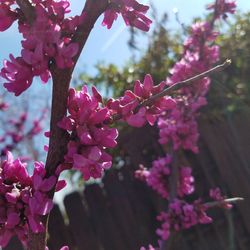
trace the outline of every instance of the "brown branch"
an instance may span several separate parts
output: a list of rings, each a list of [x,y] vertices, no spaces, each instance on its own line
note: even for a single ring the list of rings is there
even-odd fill
[[[72,73],[83,48],[94,25],[99,16],[105,11],[108,5],[108,0],[87,0],[82,13],[86,13],[83,23],[78,27],[72,40],[72,42],[77,42],[80,48],[78,53],[74,59],[74,64],[72,68],[66,69],[58,69],[56,65],[52,65],[51,70],[52,78],[53,82],[52,99],[52,104],[50,126],[50,133],[51,135],[49,143],[49,150],[48,152],[45,166],[46,170],[46,175],[50,176],[54,174],[56,169],[64,160],[64,156],[67,151],[68,133],[62,129],[57,126],[58,122],[66,115],[67,109],[67,105],[68,91],[71,79]],[[28,250],[44,250],[46,245],[47,225],[46,227],[46,232],[37,234],[30,233],[29,238],[29,243]],[[43,217],[45,226],[48,222],[49,215]],[[49,193],[51,199],[54,195],[54,189]]]
[[[34,8],[29,0],[16,0],[17,5],[19,6],[26,20],[29,24],[32,24],[36,17],[35,8]]]
[[[227,59],[224,63],[216,66],[202,73],[190,78],[183,81],[178,82],[169,87],[167,87],[161,92],[157,94],[150,97],[137,106],[135,111],[139,110],[141,107],[146,106],[152,106],[154,102],[158,100],[158,99],[170,94],[171,93],[174,91],[176,91],[184,87],[186,87],[203,78],[209,76],[214,73],[223,71],[226,68],[231,64],[231,60],[229,59]]]
[[[53,82],[52,105],[50,128],[51,135],[49,145],[49,151],[47,157],[46,164],[47,176],[53,175],[56,168],[59,164],[63,162],[64,156],[67,150],[68,134],[66,131],[58,127],[57,124],[65,115],[67,110],[67,102],[69,85],[71,80],[72,73],[83,48],[94,25],[99,16],[103,13],[108,5],[108,0],[103,0],[101,4],[99,0],[90,0],[92,1],[87,1],[82,13],[86,13],[85,18],[83,22],[78,28],[75,33],[74,37],[72,38],[72,42],[77,42],[80,48],[78,54],[75,56],[74,61],[75,63],[73,67],[69,69],[58,69],[54,64],[51,70]]]
[[[220,72],[227,68],[231,63],[231,59],[227,59],[224,63],[216,66],[212,68],[193,77],[187,79],[183,81],[178,82],[169,87],[167,87],[161,92],[150,97],[139,104],[133,111],[133,113],[137,113],[141,107],[151,106],[159,99],[165,96],[170,94],[175,91],[179,90],[184,87],[194,84],[196,80],[197,81],[214,73]],[[112,117],[111,121],[107,121],[107,123],[112,123],[123,118],[120,114],[116,114]]]

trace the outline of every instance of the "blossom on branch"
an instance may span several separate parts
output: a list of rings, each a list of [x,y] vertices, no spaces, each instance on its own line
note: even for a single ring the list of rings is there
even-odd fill
[[[157,234],[164,240],[168,240],[171,231],[179,231],[183,229],[187,229],[197,224],[207,224],[212,222],[212,220],[206,213],[207,208],[200,200],[196,200],[193,204],[187,203],[186,201],[175,199],[169,206],[169,212],[161,212],[157,218],[162,224],[160,229],[157,229]]]
[[[17,13],[12,10],[11,10],[9,2],[3,1],[5,2],[0,2],[0,32],[7,30],[13,23],[17,18]]]
[[[31,177],[27,172],[26,164],[19,159],[14,160],[12,155],[9,151],[7,154],[7,160],[3,161],[0,166],[0,235],[0,246],[5,247],[13,236],[16,235],[23,244],[27,244],[29,229],[34,233],[42,232],[46,229],[42,221],[42,216],[47,215],[51,210],[53,206],[52,199],[49,198],[48,193],[51,190],[56,187],[57,180],[56,176],[45,177],[46,173],[43,163],[39,162],[35,162],[34,167],[34,172]],[[61,181],[57,183],[61,187]]]
[[[87,181],[90,177],[99,178],[102,176],[103,170],[111,167],[112,163],[112,158],[109,154],[105,152],[106,149],[115,147],[117,143],[116,140],[118,132],[115,128],[111,128],[104,122],[111,119],[111,115],[108,108],[103,107],[102,98],[98,91],[93,86],[92,91],[92,97],[88,92],[87,86],[84,86],[80,92],[70,88],[68,100],[68,116],[63,118],[61,122],[57,125],[71,133],[71,138],[68,144],[68,151],[65,157],[65,164],[71,164],[73,168],[79,170],[83,174],[83,178]]]
[[[215,3],[217,4],[209,4],[207,8],[208,9],[214,9],[215,13],[215,18],[220,18],[222,16],[223,19],[227,18],[227,14],[230,13],[230,14],[234,14],[236,9],[236,1],[234,0],[219,0]]]
[[[24,14],[16,7],[16,16],[8,15],[9,19],[13,16],[12,20],[18,19],[18,25],[19,31],[23,36],[21,56],[16,58],[12,55],[10,55],[10,60],[4,60],[4,66],[1,71],[0,76],[7,80],[4,84],[5,88],[10,92],[12,92],[17,96],[27,89],[31,84],[35,76],[39,76],[44,83],[46,83],[50,77],[50,64],[55,63],[59,69],[70,68],[74,65],[73,57],[78,53],[79,47],[78,43],[72,42],[72,39],[74,32],[79,24],[83,21],[83,17],[76,16],[69,18],[65,18],[65,14],[71,12],[68,8],[70,4],[67,0],[56,1],[52,0],[46,1],[39,0],[37,1],[33,1],[32,6],[34,8],[35,18],[31,24],[25,18]],[[10,5],[15,5],[15,1],[8,3],[8,9]],[[0,11],[0,21],[3,12],[7,7]],[[7,27],[8,21],[7,19],[2,21]]]
[[[149,170],[145,169],[142,165],[135,173],[136,178],[146,181],[147,185],[149,186],[158,193],[165,199],[169,199],[170,187],[170,179],[172,172],[172,158],[170,155],[166,155],[166,156],[162,158],[158,158],[157,160],[153,161],[152,166]],[[194,178],[192,175],[192,169],[189,167],[185,167],[183,166],[179,168],[179,177],[177,185],[177,193],[179,197],[183,197],[185,195],[190,195],[194,190],[193,182],[194,184]]]
[[[126,24],[126,25],[130,26],[135,27],[143,31],[148,31],[152,22],[149,18],[145,16],[149,8],[150,7],[139,3],[135,0],[110,0],[109,6],[107,10],[105,11],[104,15],[104,19],[102,23],[103,26],[107,26],[108,30],[112,27],[113,23],[117,18],[119,13],[120,14],[121,14]]]
[[[135,82],[133,91],[127,90],[123,96],[117,99],[110,99],[107,103],[107,107],[109,108],[113,115],[119,115],[123,119],[131,126],[136,127],[140,127],[144,126],[148,122],[152,126],[160,115],[165,111],[169,111],[175,108],[176,102],[171,97],[167,96],[157,99],[159,100],[154,101],[153,105],[148,105],[144,106],[142,101],[145,101],[152,96],[163,91],[163,90],[166,85],[164,81],[159,84],[154,86],[153,81],[151,75],[147,74],[144,79],[143,85],[139,80]],[[141,107],[138,106],[141,105]]]

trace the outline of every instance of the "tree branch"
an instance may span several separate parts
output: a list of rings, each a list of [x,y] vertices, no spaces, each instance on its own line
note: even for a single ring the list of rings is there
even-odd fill
[[[244,198],[240,197],[236,197],[232,198],[229,198],[224,200],[218,201],[208,202],[204,204],[207,208],[210,208],[220,206],[226,203],[230,203],[228,204],[239,202],[244,200]],[[167,250],[172,248],[172,243],[174,240],[175,235],[176,237],[176,232],[171,232],[170,238],[167,240],[163,240],[160,247],[160,250]]]
[[[62,129],[57,126],[58,122],[66,115],[67,109],[67,104],[68,92],[73,70],[91,31],[98,17],[105,11],[109,3],[108,0],[87,0],[84,7],[82,14],[84,14],[84,19],[82,23],[75,32],[72,42],[77,42],[80,48],[77,55],[74,58],[74,64],[72,68],[66,69],[58,69],[56,65],[52,65],[51,70],[53,83],[52,98],[52,104],[50,126],[50,134],[49,149],[45,165],[46,171],[46,175],[50,176],[54,174],[56,169],[64,160],[64,156],[67,152],[68,132]],[[44,216],[44,225],[46,225],[46,232],[35,234],[30,232],[28,250],[44,250],[46,245],[47,227],[49,215]],[[54,189],[49,194],[50,198],[53,198],[54,194]],[[25,11],[27,9],[23,7]],[[25,0],[18,0],[21,1]]]
[[[32,24],[36,17],[35,9],[34,8],[30,2],[29,0],[16,0],[17,5],[19,6],[21,10],[25,17],[25,18],[29,24]]]
[[[218,206],[229,203],[229,204],[234,203],[241,201],[242,201],[245,199],[241,197],[233,197],[235,198],[230,198],[219,201],[216,201],[205,203],[205,206],[208,208],[210,208]]]
[[[169,87],[167,87],[161,92],[148,98],[148,99],[144,101],[136,107],[135,111],[138,111],[141,107],[146,106],[152,106],[154,102],[158,100],[158,99],[170,94],[171,93],[174,91],[176,91],[184,87],[186,87],[192,84],[196,81],[197,81],[214,73],[223,71],[226,68],[231,64],[231,60],[229,59],[227,59],[224,63],[216,66],[202,73],[190,78],[183,81],[178,82],[174,84]]]
[[[153,105],[157,100],[167,95],[184,87],[194,84],[194,82],[199,80],[205,77],[209,76],[214,73],[223,71],[225,69],[231,64],[231,60],[227,59],[224,63],[216,66],[208,70],[188,79],[176,83],[169,87],[167,87],[161,92],[150,97],[139,104],[132,112],[137,113],[141,107],[149,106],[149,107]],[[118,114],[116,114],[112,117],[111,121],[106,122],[108,123],[112,123],[118,120],[122,119],[122,115]]]
[[[52,106],[50,128],[51,135],[49,145],[49,149],[46,162],[46,168],[48,176],[53,175],[58,165],[63,162],[64,156],[67,151],[68,133],[62,129],[57,126],[58,122],[64,117],[67,111],[67,105],[68,91],[70,83],[73,70],[91,31],[96,21],[100,15],[104,12],[108,5],[108,0],[101,1],[101,4],[99,0],[90,0],[92,1],[87,1],[81,15],[84,15],[84,19],[81,25],[78,27],[72,40],[72,42],[78,42],[80,50],[79,48],[78,54],[74,57],[74,66],[69,69],[58,69],[54,64],[51,70],[53,82],[52,102]]]

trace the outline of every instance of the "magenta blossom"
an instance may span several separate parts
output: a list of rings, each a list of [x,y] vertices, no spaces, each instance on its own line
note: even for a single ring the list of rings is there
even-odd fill
[[[31,3],[35,11],[36,17],[32,24],[27,23],[21,11],[16,6],[15,1],[9,1],[8,4],[1,4],[0,17],[0,31],[9,27],[16,18],[21,19],[18,23],[19,32],[23,35],[21,57],[14,58],[11,54],[10,57],[10,61],[5,61],[4,66],[1,71],[1,76],[7,81],[3,84],[7,90],[18,96],[30,86],[34,77],[39,76],[42,82],[46,83],[50,77],[50,71],[49,66],[52,62],[56,64],[57,67],[61,69],[73,67],[74,63],[75,63],[73,59],[76,55],[78,53],[79,47],[78,43],[72,42],[72,38],[75,31],[79,24],[83,21],[83,17],[76,16],[69,18],[65,18],[65,14],[69,13],[69,1],[65,0],[56,1],[52,0],[46,1],[42,1],[38,0]],[[14,11],[10,10],[10,5],[13,5]]]
[[[148,170],[141,166],[139,170],[137,170],[135,174],[136,178],[144,181],[154,190],[158,193],[165,199],[169,199],[169,194],[170,186],[169,179],[171,175],[172,169],[171,162],[172,164],[172,158],[169,154],[165,156],[167,157],[159,158],[153,162],[152,167]],[[194,188],[193,184],[194,182],[194,178],[192,175],[192,169],[189,167],[179,167],[179,179],[177,185],[177,193],[179,197],[183,197],[185,195],[189,195],[194,192]]]
[[[140,4],[135,0],[111,0],[108,8],[105,12],[104,15],[104,19],[102,23],[105,27],[106,25],[109,30],[112,26],[113,22],[117,19],[119,13],[120,14],[121,14],[126,24],[130,26],[135,27],[144,31],[148,31],[151,23],[153,22],[148,18],[145,15],[149,8],[150,7],[142,4]]]
[[[149,74],[145,76],[143,84],[138,80],[135,83],[133,92],[129,90],[125,92],[124,96],[116,100],[112,99],[108,100],[107,106],[113,114],[117,114],[121,116],[129,125],[136,127],[141,127],[148,122],[152,126],[155,122],[161,113],[174,109],[176,105],[176,103],[171,97],[167,96],[160,98],[154,102],[154,105],[148,106],[144,106],[136,110],[138,105],[152,96],[163,91],[166,82],[162,82],[158,85],[154,86],[152,78]]]
[[[35,233],[43,232],[45,228],[42,221],[42,216],[47,215],[51,210],[53,206],[53,201],[48,197],[48,192],[56,186],[57,178],[56,176],[47,177],[43,163],[36,162],[33,175],[29,176],[26,168],[26,164],[19,159],[14,160],[11,153],[7,151],[7,160],[3,161],[0,167],[0,197],[1,195],[0,204],[0,246],[5,247],[13,236],[16,235],[23,244],[26,245],[28,238],[28,234],[30,230]],[[63,187],[60,181],[57,185]]]
[[[10,92],[14,92],[17,97],[19,95],[31,85],[33,77],[32,76],[32,68],[20,57],[16,58],[15,59],[13,55],[10,55],[10,61],[5,60],[4,63],[4,68],[2,68],[1,73],[1,77],[5,78],[8,82],[4,83],[4,87]]]
[[[226,199],[226,196],[223,196],[221,193],[221,192],[220,188],[216,187],[218,188],[214,188],[209,190],[209,194],[210,198],[211,198],[216,201],[220,202],[219,206],[226,209],[231,209],[232,207],[232,205],[226,202],[223,201]]]
[[[68,109],[69,115],[61,120],[58,125],[64,129],[71,133],[71,139],[68,145],[68,151],[65,157],[65,164],[71,164],[72,167],[81,171],[85,180],[87,180],[91,177],[96,178],[100,178],[102,175],[104,170],[110,168],[112,164],[112,158],[109,154],[105,152],[106,149],[115,147],[117,143],[116,139],[118,135],[118,131],[114,128],[110,128],[106,123],[111,117],[108,108],[103,107],[101,94],[93,87],[92,90],[92,97],[88,92],[87,86],[84,86],[80,92],[70,88],[68,102]]]
[[[222,16],[223,19],[227,18],[227,14],[230,13],[230,14],[234,14],[236,9],[236,1],[234,0],[219,0],[215,2],[217,3],[207,5],[209,6],[206,8],[209,9],[214,9],[215,13],[215,18],[220,18]]]
[[[13,11],[11,10],[9,5],[4,3],[0,3],[0,32],[7,30],[17,18],[17,14]]]
[[[207,224],[212,222],[212,220],[206,213],[207,207],[203,204],[202,204],[200,200],[195,201],[192,205],[182,200],[175,199],[169,206],[169,212],[162,212],[157,218],[162,224],[160,229],[157,229],[157,233],[163,240],[167,240],[169,238],[170,232],[171,231],[180,231],[180,230],[189,228],[197,224]]]

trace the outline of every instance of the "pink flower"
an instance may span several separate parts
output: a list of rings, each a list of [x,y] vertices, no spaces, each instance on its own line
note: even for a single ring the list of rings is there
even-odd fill
[[[177,103],[170,97],[166,96],[159,99],[155,101],[153,105],[144,106],[136,110],[137,106],[145,101],[152,96],[163,91],[166,82],[162,82],[158,85],[154,86],[152,78],[149,74],[145,76],[143,84],[138,80],[135,83],[134,87],[134,91],[126,91],[124,96],[120,98],[115,100],[111,99],[108,101],[107,106],[112,114],[117,114],[121,116],[129,125],[136,127],[142,127],[147,121],[151,125],[153,125],[157,119],[164,111],[168,111],[174,109]]]
[[[7,151],[7,160],[4,161],[0,167],[0,235],[0,246],[5,247],[12,236],[17,235],[19,239],[25,245],[27,242],[29,230],[35,233],[43,232],[45,228],[42,221],[42,217],[50,212],[53,206],[53,201],[48,197],[48,192],[55,187],[58,178],[55,176],[46,177],[46,172],[43,163],[36,162],[34,172],[32,176],[29,176],[26,168],[26,164],[22,163],[19,159],[14,160],[11,153]]]
[[[185,195],[189,195],[193,193],[194,191],[194,177],[192,175],[192,169],[189,167],[181,167],[179,173],[179,179],[178,194],[181,198],[182,197]]]
[[[235,13],[236,5],[236,1],[232,0],[220,0],[218,1],[215,2],[217,3],[208,5],[207,9],[214,9],[215,11],[215,16],[216,18],[220,18],[222,16],[223,19],[227,18],[227,13],[233,14]]]
[[[103,170],[110,168],[112,164],[111,159],[112,161],[112,157],[97,147],[92,147],[85,149],[83,153],[81,154],[75,154],[73,157],[73,167],[76,169],[81,170],[79,171],[83,174],[83,178],[88,181],[90,177],[97,178],[103,177],[102,176]]]
[[[142,247],[141,246],[140,250],[158,250],[151,245],[149,245],[148,248]]]
[[[135,172],[135,177],[143,181],[146,181],[149,186],[158,193],[165,199],[169,199],[169,190],[170,186],[169,182],[169,178],[171,175],[172,168],[171,164],[172,162],[172,158],[170,155],[166,155],[166,157],[159,158],[153,162],[152,167],[148,170],[142,166],[140,166],[140,169]],[[179,197],[183,197],[185,195],[190,195],[194,190],[193,182],[194,184],[194,179],[192,175],[192,171],[190,167],[179,167],[179,179],[177,185],[177,192]]]
[[[55,57],[56,62],[58,67],[62,69],[64,68],[68,68],[72,67],[74,63],[73,58],[77,53],[79,49],[79,47],[78,43],[70,43],[69,45],[65,45],[64,41],[63,43],[62,41],[61,43],[56,46],[58,46],[57,48],[58,52],[56,56]]]
[[[110,113],[108,109],[103,107],[102,98],[98,91],[93,86],[92,91],[92,97],[88,92],[87,86],[84,86],[80,92],[70,88],[68,102],[68,109],[69,115],[61,120],[58,124],[61,128],[69,131],[73,135],[74,135],[68,144],[68,151],[66,155],[64,164],[69,164],[74,168],[80,170],[85,180],[89,180],[90,177],[99,178],[102,176],[104,170],[110,168],[112,164],[112,157],[105,152],[106,148],[113,148],[117,144],[116,139],[118,135],[118,131],[114,128],[110,128],[104,123],[110,119]]]
[[[32,68],[20,57],[16,58],[15,59],[13,55],[10,55],[10,61],[5,60],[4,63],[4,68],[2,68],[0,76],[4,78],[8,81],[4,83],[4,87],[10,92],[15,92],[13,93],[17,96],[21,94],[24,91],[31,85],[33,77],[32,74]]]
[[[1,71],[1,76],[7,80],[7,82],[3,84],[7,90],[16,94],[14,95],[19,95],[30,86],[35,76],[39,76],[42,81],[46,83],[50,77],[49,64],[53,61],[56,65],[60,69],[73,67],[74,63],[73,57],[78,53],[78,43],[74,43],[71,41],[74,32],[78,25],[83,21],[82,17],[65,18],[65,14],[69,12],[69,0],[54,1],[50,0],[48,1],[33,1],[32,4],[35,10],[36,17],[32,25],[25,22],[21,12],[20,12],[16,6],[15,1],[9,1],[5,4],[1,4],[0,13],[0,31],[8,28],[16,18],[20,18],[19,27],[19,31],[23,36],[22,46],[21,57],[14,58],[11,54],[10,57],[10,61],[5,61],[3,69]],[[12,11],[9,7],[13,4],[16,9]]]
[[[0,32],[7,30],[17,18],[17,14],[11,10],[8,4],[0,3]]]
[[[220,202],[219,206],[226,209],[230,209],[232,208],[232,204],[226,202],[222,202],[226,199],[226,196],[223,196],[221,193],[220,187],[219,189],[218,187],[216,188],[210,189],[209,192],[209,196],[216,201]]]
[[[104,15],[104,19],[102,23],[103,26],[107,26],[109,30],[112,26],[113,22],[117,19],[119,13],[120,14],[121,14],[126,24],[130,26],[135,27],[144,31],[148,31],[151,23],[153,22],[148,18],[145,15],[149,8],[148,6],[140,4],[137,1],[133,0],[112,0],[108,8],[105,12]]]
[[[161,228],[157,229],[157,233],[163,240],[167,240],[169,238],[170,232],[171,231],[180,231],[180,230],[189,228],[195,225],[200,223],[203,224],[211,223],[212,219],[211,218],[207,216],[206,212],[207,208],[202,204],[200,200],[196,200],[193,204],[190,204],[182,200],[175,199],[169,206],[169,212],[161,212],[159,216],[157,218],[162,224],[161,223]]]
[[[26,168],[26,164],[21,162],[19,159],[14,160],[14,159],[11,153],[9,152],[7,152],[7,160],[3,162],[2,167],[2,174],[5,180],[12,182],[20,182],[20,184],[25,185],[30,185],[31,183],[30,176],[29,178],[28,172]]]

